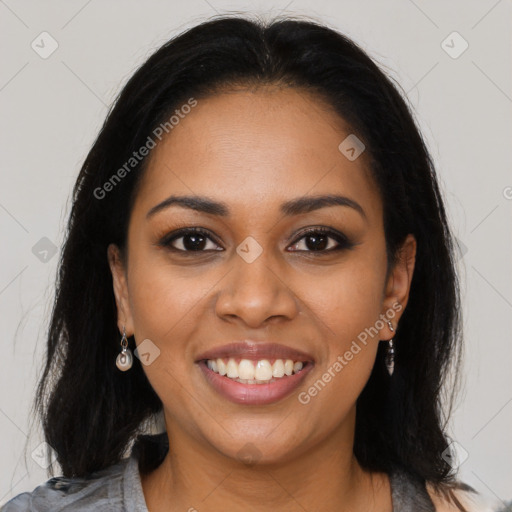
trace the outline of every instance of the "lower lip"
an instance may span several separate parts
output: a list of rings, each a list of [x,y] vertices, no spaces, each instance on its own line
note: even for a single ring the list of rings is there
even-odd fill
[[[209,369],[206,364],[206,360],[198,363],[207,380],[218,393],[234,403],[249,405],[264,405],[274,403],[290,395],[301,383],[309,372],[314,367],[313,363],[308,362],[299,373],[277,379],[273,382],[266,384],[244,384],[219,374]]]

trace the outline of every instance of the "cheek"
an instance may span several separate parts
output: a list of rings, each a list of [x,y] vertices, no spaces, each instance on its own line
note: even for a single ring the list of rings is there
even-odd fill
[[[130,270],[129,281],[130,306],[133,314],[136,331],[145,337],[152,337],[164,344],[171,340],[178,343],[181,338],[177,333],[185,331],[191,323],[191,319],[201,308],[208,290],[214,283],[206,276],[198,273],[192,269],[183,267],[178,268],[166,263],[164,258],[146,257],[141,256],[132,260],[133,264]]]
[[[379,251],[366,249],[355,252],[341,264],[334,266],[328,271],[301,279],[300,294],[302,299],[319,322],[324,328],[326,334],[342,343],[357,336],[361,331],[374,325],[381,312],[385,279],[386,261]]]
[[[183,397],[182,385],[191,379],[197,369],[194,364],[195,346],[191,341],[200,339],[204,334],[205,325],[212,326],[211,311],[213,307],[211,300],[212,290],[217,289],[225,271],[206,271],[199,266],[171,265],[163,253],[134,250],[134,255],[130,254],[129,281],[130,306],[133,318],[137,345],[149,338],[158,348],[158,357],[149,365],[144,366],[144,370],[152,386],[160,396],[173,395],[173,401],[179,402]]]
[[[135,328],[135,337],[138,346],[145,340],[149,339],[157,348],[157,357],[151,360],[150,364],[144,365],[143,369],[152,387],[165,403],[172,397],[173,411],[187,410],[190,406],[187,393],[183,393],[183,386],[191,377],[190,373],[193,369],[193,359],[188,342],[194,335],[199,323],[197,317],[204,305],[205,295],[213,283],[207,284],[208,279],[194,278],[181,269],[178,271],[159,259],[141,256],[132,258],[129,279],[130,304]]]
[[[319,343],[324,344],[323,356],[317,367],[318,371],[316,380],[298,396],[299,402],[306,408],[308,425],[318,439],[343,422],[352,409],[369,378],[374,365],[379,342],[378,330],[383,280],[379,265],[375,262],[374,270],[365,265],[355,264],[323,283],[317,281],[317,286],[309,304],[314,315],[318,319]]]
[[[322,359],[318,367],[318,377],[313,386],[306,390],[301,402],[315,410],[317,415],[333,425],[340,421],[354,404],[365,385],[372,371],[380,338],[379,331],[382,327],[380,319],[385,278],[386,264],[383,241],[381,246],[376,240],[371,248],[370,243],[346,260],[346,264],[339,265],[328,274],[309,279],[306,287],[302,289],[302,296],[307,298],[307,304],[318,327],[319,341],[324,348]],[[321,411],[332,410],[332,414],[327,420]]]

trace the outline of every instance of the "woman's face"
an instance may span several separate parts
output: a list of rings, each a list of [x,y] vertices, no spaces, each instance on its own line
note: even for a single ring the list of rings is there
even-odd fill
[[[262,88],[255,91],[240,90],[201,100],[153,151],[134,204],[129,225],[127,266],[123,268],[114,245],[108,248],[119,315],[118,327],[135,336],[145,373],[163,403],[168,433],[210,452],[233,458],[275,462],[296,458],[321,442],[346,442],[353,433],[356,400],[371,373],[379,341],[393,337],[386,320],[396,327],[407,301],[414,264],[415,240],[408,236],[402,256],[386,281],[386,256],[381,197],[368,172],[365,151],[354,160],[350,151],[338,149],[350,132],[341,119],[317,98],[293,89]],[[151,210],[171,196],[205,198],[224,207],[199,208],[198,203],[175,202],[150,214]],[[275,382],[246,384],[234,381],[235,371],[268,381],[271,371]],[[288,358],[305,363],[295,378],[282,372]],[[231,378],[222,374],[221,362],[213,372],[202,359],[205,354],[213,359],[220,355]],[[266,342],[281,345],[282,351],[249,352],[246,347],[259,347]],[[206,354],[225,345],[248,340],[252,342],[235,350]],[[201,228],[206,234],[178,234],[173,240],[171,235],[181,228]],[[346,199],[319,202],[309,201],[322,196],[340,196]],[[310,228],[322,228],[325,232],[303,233]]]

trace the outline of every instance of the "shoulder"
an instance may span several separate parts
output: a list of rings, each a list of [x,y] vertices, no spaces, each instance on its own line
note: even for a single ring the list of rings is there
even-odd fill
[[[468,485],[458,480],[449,485],[447,484],[437,487],[430,483],[420,479],[409,472],[404,470],[396,470],[389,475],[390,479],[394,512],[408,512],[412,510],[424,512],[512,512],[512,503],[506,504],[499,500],[478,492]]]
[[[55,477],[48,480],[30,492],[25,492],[17,495],[0,508],[0,512],[52,512],[77,511],[84,512],[100,510],[119,511],[123,510],[123,477],[130,459],[123,459],[121,462],[83,478],[75,478]]]
[[[459,488],[451,489],[442,493],[435,490],[431,484],[427,483],[426,488],[431,499],[435,507],[436,512],[461,512],[462,509],[468,512],[505,512],[508,510],[504,504],[498,500],[482,494],[476,491],[469,486],[459,482]]]

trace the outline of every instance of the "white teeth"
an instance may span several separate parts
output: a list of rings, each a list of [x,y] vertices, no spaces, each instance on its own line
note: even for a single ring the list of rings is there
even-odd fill
[[[284,368],[284,364],[282,360],[278,359],[273,363],[272,368],[272,373],[273,377],[279,378],[284,376],[285,372]]]
[[[226,375],[227,371],[227,367],[223,360],[219,358],[216,362],[217,362],[218,373],[222,376]]]
[[[270,364],[268,360],[261,360],[257,362],[255,373],[255,379],[259,381],[269,380],[272,379],[273,374],[272,373],[272,369]]]
[[[227,365],[227,374],[226,372],[227,377],[232,378],[237,378],[239,377],[238,372],[238,366],[234,360],[235,359],[230,358]]]
[[[246,359],[242,359],[238,366],[238,378],[243,379],[251,380],[255,379],[255,368],[252,362]]]
[[[265,359],[255,361],[247,359],[241,359],[238,365],[234,358],[229,358],[227,363],[221,358],[214,360],[208,360],[207,363],[208,368],[219,374],[246,384],[258,384],[272,382],[279,378],[286,376],[290,376],[302,370],[304,363],[300,361],[295,362],[290,359],[285,360],[277,358],[271,366],[269,360]]]

